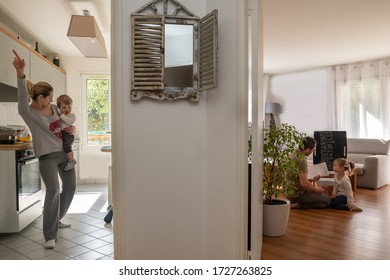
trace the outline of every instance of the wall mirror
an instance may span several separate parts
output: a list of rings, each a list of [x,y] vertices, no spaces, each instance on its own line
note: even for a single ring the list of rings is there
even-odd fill
[[[218,46],[217,41],[218,29],[217,20],[218,14],[216,9],[204,17],[200,19],[177,1],[173,0],[155,0],[142,7],[131,15],[131,101],[137,101],[145,97],[161,100],[172,100],[185,98],[198,103],[200,92],[218,87],[217,54]]]

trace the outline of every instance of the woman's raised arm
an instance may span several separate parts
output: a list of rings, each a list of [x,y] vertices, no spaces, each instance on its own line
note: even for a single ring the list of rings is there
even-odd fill
[[[15,55],[15,57],[13,61],[13,64],[17,72],[17,76],[20,78],[24,78],[25,76],[24,71],[25,65],[25,61],[19,56],[15,50],[12,50]]]

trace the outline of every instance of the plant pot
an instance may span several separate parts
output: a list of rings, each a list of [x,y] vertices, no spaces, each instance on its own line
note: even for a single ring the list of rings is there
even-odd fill
[[[290,203],[288,200],[280,199],[273,199],[274,204],[263,204],[263,235],[268,236],[283,236],[286,232],[289,217],[290,207]]]

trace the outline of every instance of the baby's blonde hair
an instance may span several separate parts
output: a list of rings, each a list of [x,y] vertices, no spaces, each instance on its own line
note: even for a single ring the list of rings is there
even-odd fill
[[[62,103],[66,105],[71,105],[73,104],[73,100],[72,99],[69,95],[64,94],[57,97],[57,105],[59,108]]]

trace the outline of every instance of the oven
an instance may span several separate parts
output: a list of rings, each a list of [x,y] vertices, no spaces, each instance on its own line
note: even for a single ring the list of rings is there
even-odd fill
[[[0,145],[0,203],[1,207],[0,216],[0,233],[19,232],[36,219],[42,214],[42,204],[44,196],[41,187],[41,179],[39,169],[39,163],[35,156],[30,144],[11,144],[9,145]]]
[[[38,159],[34,155],[33,149],[26,149],[24,150],[17,150],[15,155],[16,163],[16,207],[18,212],[22,211],[27,208],[34,204],[41,199],[41,178],[40,176]]]

